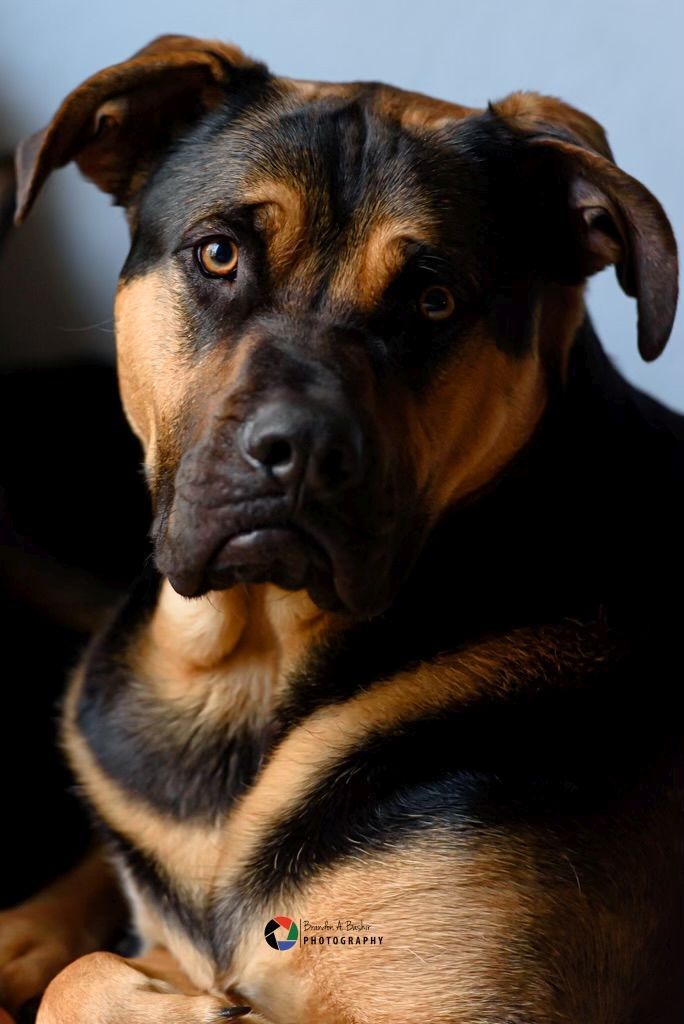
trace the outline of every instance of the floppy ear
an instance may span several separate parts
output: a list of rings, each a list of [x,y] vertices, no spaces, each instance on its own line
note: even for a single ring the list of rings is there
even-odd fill
[[[221,100],[228,88],[242,75],[268,76],[266,69],[245,56],[236,46],[182,36],[167,35],[158,38],[125,62],[102,70],[85,81],[66,98],[48,126],[19,145],[16,155],[17,198],[15,222],[20,224],[26,216],[46,178],[52,170],[75,160],[82,172],[104,191],[112,194],[117,203],[126,204],[141,186],[159,155],[182,129]]]
[[[559,100],[530,93],[516,93],[490,107],[491,112],[506,123],[520,141],[528,193],[543,197],[545,226],[540,229],[544,255],[558,279],[573,284],[613,263],[622,289],[638,301],[638,350],[645,361],[657,359],[667,343],[675,316],[678,289],[677,248],[672,228],[658,200],[640,183],[615,165],[604,131],[595,120]]]

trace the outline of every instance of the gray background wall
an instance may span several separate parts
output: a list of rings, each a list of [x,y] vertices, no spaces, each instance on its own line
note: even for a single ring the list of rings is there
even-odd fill
[[[169,31],[230,39],[280,72],[303,78],[379,79],[476,106],[520,87],[556,94],[591,113],[606,126],[619,163],[661,198],[684,249],[684,129],[681,112],[684,105],[684,4],[679,0],[431,0],[346,0],[346,4],[317,0],[162,0],[95,0],[0,0],[0,144],[7,146],[45,124],[64,95],[92,71],[125,58],[155,35]],[[0,290],[0,321],[5,364],[68,358],[85,350],[108,358],[112,349],[110,309],[115,280],[127,247],[122,212],[109,207],[107,199],[69,168],[54,176],[28,225],[12,239],[5,254]],[[642,364],[635,349],[635,304],[621,293],[611,270],[592,281],[589,303],[606,347],[629,378],[673,406],[684,410],[684,314],[680,313],[668,350],[655,365]]]

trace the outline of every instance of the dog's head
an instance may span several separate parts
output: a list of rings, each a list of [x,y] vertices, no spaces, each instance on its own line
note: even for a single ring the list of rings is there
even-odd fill
[[[638,300],[640,350],[645,360],[657,357],[668,339],[676,304],[676,249],[670,225],[655,197],[613,163],[603,131],[592,119],[556,99],[518,93],[481,111],[376,84],[323,84],[278,78],[231,46],[175,36],[160,38],[128,61],[95,75],[67,98],[47,129],[23,144],[18,153],[18,220],[24,217],[49,170],[71,161],[126,208],[133,240],[118,290],[116,313],[120,381],[126,412],[142,444],[156,511],[154,534],[158,564],[180,593],[191,596],[246,580],[308,590],[317,605],[369,616],[385,607],[444,510],[485,487],[527,442],[539,421],[583,315],[582,285],[587,275],[614,263],[623,289]]]

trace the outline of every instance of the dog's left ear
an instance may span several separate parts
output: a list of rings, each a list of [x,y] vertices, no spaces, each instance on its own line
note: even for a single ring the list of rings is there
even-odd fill
[[[162,154],[181,130],[221,101],[241,77],[268,76],[265,67],[249,59],[235,46],[183,36],[161,36],[128,60],[96,73],[68,95],[48,126],[19,145],[16,156],[17,197],[15,223],[23,222],[50,171],[75,159],[82,172],[119,204],[128,204]]]
[[[603,129],[596,121],[560,100],[531,93],[515,93],[490,107],[490,113],[504,121],[519,143],[528,194],[543,198],[543,224],[536,229],[546,262],[560,280],[575,283],[613,263],[619,281],[625,293],[638,299],[638,345],[641,356],[648,361],[657,358],[665,347],[671,331],[677,304],[677,248],[671,225],[659,202],[643,185],[616,166]]]

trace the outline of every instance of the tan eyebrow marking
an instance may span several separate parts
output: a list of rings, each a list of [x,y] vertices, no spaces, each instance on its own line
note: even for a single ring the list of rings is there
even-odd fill
[[[294,263],[307,234],[307,203],[301,190],[295,186],[280,180],[268,179],[259,181],[247,186],[242,197],[245,203],[255,207],[255,219],[257,226],[264,234],[267,242],[271,271],[277,279]]]
[[[348,302],[361,309],[372,309],[405,262],[409,244],[430,245],[434,241],[427,218],[413,221],[404,221],[394,217],[385,217],[371,225],[360,238],[358,232],[352,233],[341,261],[332,279],[329,294],[333,302]]]

